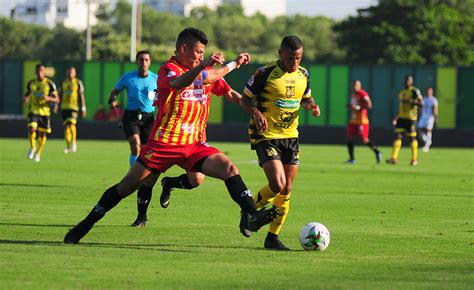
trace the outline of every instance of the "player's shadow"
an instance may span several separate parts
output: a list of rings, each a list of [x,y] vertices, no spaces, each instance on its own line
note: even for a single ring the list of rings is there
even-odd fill
[[[4,186],[21,187],[35,187],[54,188],[66,188],[69,186],[63,185],[59,185],[41,184],[31,184],[13,183],[0,183],[0,186]]]
[[[185,250],[179,249],[175,249],[161,248],[164,247],[174,247],[177,245],[165,244],[130,244],[110,243],[82,242],[78,244],[74,245],[67,245],[60,241],[24,240],[12,240],[0,239],[0,244],[21,245],[45,246],[64,247],[68,246],[71,247],[88,247],[109,248],[126,249],[143,250],[165,252],[188,253],[197,253],[198,251]]]

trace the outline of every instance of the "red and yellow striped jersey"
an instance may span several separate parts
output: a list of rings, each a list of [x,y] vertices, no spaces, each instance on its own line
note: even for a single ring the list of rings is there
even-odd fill
[[[350,124],[360,125],[364,125],[369,124],[368,112],[367,108],[363,104],[366,99],[370,98],[367,92],[362,89],[361,89],[357,92],[353,92],[351,98],[351,105],[355,105],[360,107],[360,110],[352,110],[352,114],[350,122]]]
[[[210,94],[212,89],[212,85],[205,85],[203,81],[206,75],[205,71],[201,72],[190,86],[178,90],[171,87],[171,81],[189,70],[188,68],[177,62],[176,58],[172,57],[159,69],[158,76],[158,86],[156,103],[158,111],[157,116],[150,138],[157,142],[166,143],[172,145],[188,145],[205,140],[205,132],[209,113],[210,103]]]

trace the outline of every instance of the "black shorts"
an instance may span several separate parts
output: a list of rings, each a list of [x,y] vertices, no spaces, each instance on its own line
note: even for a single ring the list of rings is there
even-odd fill
[[[398,118],[395,128],[395,132],[398,133],[404,133],[407,135],[411,137],[415,137],[416,135],[416,120],[405,119],[403,118]]]
[[[52,131],[51,129],[50,116],[44,116],[36,114],[30,113],[29,113],[27,117],[28,127],[32,127],[36,129],[41,132],[51,133]]]
[[[300,153],[299,146],[299,142],[298,138],[289,138],[285,139],[279,139],[265,140],[261,141],[255,145],[255,149],[257,153],[259,164],[262,167],[265,162],[272,160],[281,160],[283,164],[288,164],[299,165],[299,157]]]
[[[61,111],[61,115],[63,123],[63,125],[67,124],[68,123],[77,124],[78,113],[79,112],[75,110],[65,109]]]
[[[124,132],[127,139],[132,135],[137,134],[140,136],[140,140],[142,144],[146,143],[154,124],[154,117],[153,113],[149,113],[141,112],[141,119],[139,119],[139,115],[138,111],[125,110],[123,115],[122,122]]]

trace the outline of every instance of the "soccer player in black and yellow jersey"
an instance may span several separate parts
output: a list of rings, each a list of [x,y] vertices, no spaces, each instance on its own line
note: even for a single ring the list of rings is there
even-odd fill
[[[264,244],[265,249],[280,250],[290,250],[277,238],[280,232],[289,210],[292,185],[297,173],[299,163],[298,118],[301,107],[311,111],[313,116],[318,117],[320,113],[319,106],[315,104],[311,94],[309,72],[304,68],[300,66],[303,54],[303,43],[297,36],[285,36],[281,43],[278,60],[258,69],[250,79],[245,87],[241,105],[252,116],[249,126],[249,134],[252,147],[256,151],[260,165],[263,169],[268,181],[254,197],[258,208],[262,208],[269,203],[278,208],[280,213],[270,225]],[[250,236],[251,232],[246,232],[244,236]]]
[[[399,153],[402,143],[403,135],[405,134],[410,137],[411,143],[411,160],[410,165],[415,166],[417,165],[417,156],[418,142],[416,138],[416,124],[418,117],[418,107],[423,105],[421,91],[413,85],[413,77],[408,75],[405,78],[405,89],[399,93],[400,105],[399,114],[394,118],[392,122],[395,127],[396,136],[393,145],[393,150],[392,157],[386,161],[390,164],[396,164],[398,159]]]
[[[61,105],[61,114],[64,127],[64,133],[66,144],[66,148],[64,149],[64,153],[77,152],[77,145],[76,141],[77,137],[77,132],[76,127],[79,109],[81,109],[82,115],[84,118],[86,115],[86,108],[84,92],[84,87],[82,81],[76,77],[77,75],[76,68],[72,66],[67,68],[67,77],[63,81],[59,89],[59,94]]]
[[[39,162],[47,138],[47,134],[51,133],[50,116],[50,103],[57,103],[59,100],[57,93],[55,84],[45,76],[45,67],[42,63],[35,66],[35,72],[36,78],[29,81],[26,87],[26,91],[23,97],[24,102],[29,104],[28,114],[27,119],[29,131],[29,135],[30,149],[27,155],[28,159],[34,159],[34,161]],[[37,134],[38,136],[38,141],[36,145]]]

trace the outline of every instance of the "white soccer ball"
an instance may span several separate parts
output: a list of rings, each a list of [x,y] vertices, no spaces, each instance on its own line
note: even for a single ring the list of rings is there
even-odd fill
[[[329,246],[330,240],[330,233],[328,229],[323,224],[316,222],[311,222],[306,225],[300,232],[300,236],[299,237],[300,243],[304,250],[311,251],[313,250],[318,251],[323,251]]]

